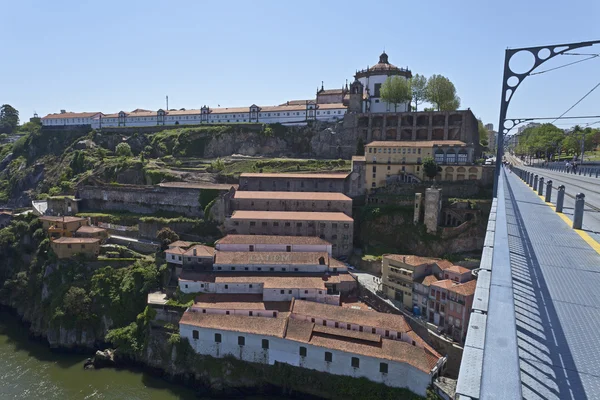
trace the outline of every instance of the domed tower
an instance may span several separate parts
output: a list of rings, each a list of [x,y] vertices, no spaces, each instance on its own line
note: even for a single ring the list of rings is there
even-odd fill
[[[348,112],[357,113],[363,113],[363,103],[364,87],[362,83],[356,78],[350,86],[349,101],[348,108]]]
[[[407,79],[411,78],[412,74],[410,70],[398,67],[389,63],[388,56],[384,51],[379,58],[379,62],[373,66],[357,72],[355,77],[364,86],[365,101],[370,104],[370,112],[378,113],[394,111],[394,106],[386,103],[381,100],[380,95],[381,86],[389,76],[398,76]],[[399,112],[407,111],[408,104],[397,107]]]

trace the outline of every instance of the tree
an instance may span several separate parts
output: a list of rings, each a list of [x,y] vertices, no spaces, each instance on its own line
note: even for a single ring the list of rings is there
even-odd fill
[[[168,245],[174,242],[179,240],[179,236],[173,231],[169,228],[165,227],[158,232],[156,238],[160,241],[162,250],[168,248]]]
[[[398,76],[391,76],[393,77],[388,77],[381,87],[380,94],[381,98],[386,102],[394,105],[395,109],[394,110],[396,113],[397,109],[397,105],[400,104],[410,102],[412,95],[410,84],[407,80]]]
[[[427,79],[426,77],[422,75],[417,74],[411,78],[410,85],[412,96],[412,100],[414,104],[414,111],[418,111],[418,105],[423,103],[426,99],[426,95]]]
[[[426,176],[432,180],[433,180],[442,169],[441,168],[435,161],[432,157],[427,157],[423,160],[422,167],[423,165],[423,170]]]
[[[132,153],[130,145],[124,142],[117,144],[115,151],[116,155],[119,156],[123,157],[127,157],[132,155]]]
[[[438,111],[452,111],[458,109],[460,106],[460,99],[457,95],[455,86],[449,79],[441,75],[437,75],[433,74],[428,80],[425,92],[426,100],[435,106]]]
[[[0,108],[0,133],[6,133],[10,134],[14,132],[17,128],[19,124],[19,114],[17,110],[8,104],[3,104]]]
[[[362,138],[359,138],[357,142],[356,155],[361,156],[365,155],[364,142]]]
[[[83,172],[85,169],[85,157],[84,153],[78,150],[76,152],[75,150],[73,157],[71,161],[70,166],[74,173],[77,174]]]

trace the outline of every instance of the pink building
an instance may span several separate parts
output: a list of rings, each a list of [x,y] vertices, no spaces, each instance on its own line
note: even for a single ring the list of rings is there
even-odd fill
[[[427,318],[429,322],[438,326],[442,332],[446,333],[458,342],[463,343],[468,325],[476,286],[476,280],[472,280],[465,283],[458,283],[449,279],[445,279],[431,283],[430,287]]]

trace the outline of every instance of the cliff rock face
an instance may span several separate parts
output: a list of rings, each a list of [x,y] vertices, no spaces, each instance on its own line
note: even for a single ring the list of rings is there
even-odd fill
[[[238,154],[250,156],[273,156],[328,158],[332,159],[341,158],[349,159],[356,152],[356,140],[352,129],[346,129],[342,121],[335,123],[314,122],[307,126],[293,127],[282,127],[280,131],[275,132],[269,136],[262,132],[246,131],[227,133],[214,137],[205,145],[204,157],[211,158],[229,156],[233,154]]]

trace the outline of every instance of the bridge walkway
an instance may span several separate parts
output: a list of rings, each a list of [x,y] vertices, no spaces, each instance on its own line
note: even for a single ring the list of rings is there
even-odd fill
[[[516,174],[503,171],[498,194],[498,210],[493,242],[493,254],[489,291],[479,289],[486,282],[478,276],[478,286],[475,296],[478,301],[489,292],[483,308],[474,303],[474,310],[469,327],[457,388],[457,399],[507,398],[542,399],[600,399],[600,277],[600,245],[583,231],[576,231],[529,187]],[[509,256],[502,259],[502,254],[507,251]],[[514,303],[507,303],[511,296]]]

